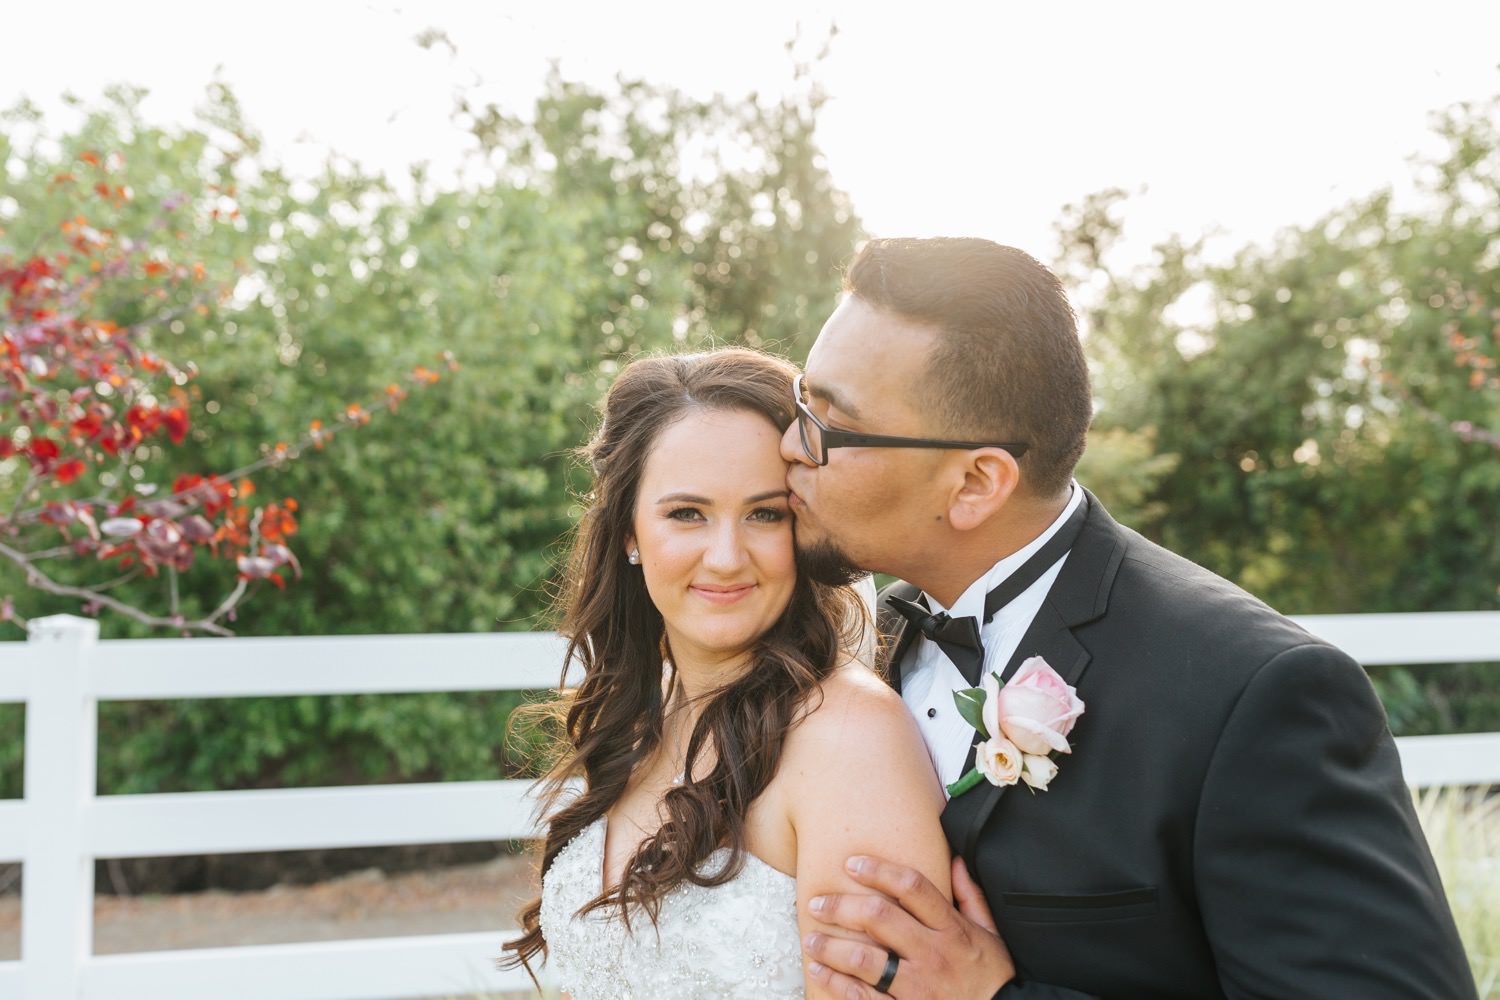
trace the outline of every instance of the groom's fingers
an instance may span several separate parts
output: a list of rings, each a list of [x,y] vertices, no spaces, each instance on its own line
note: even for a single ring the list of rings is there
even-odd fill
[[[859,883],[877,891],[871,894],[831,894],[813,898],[809,905],[814,920],[869,936],[875,944],[837,940],[834,935],[814,934],[804,941],[811,977],[834,993],[855,1000],[874,1000],[873,986],[884,970],[888,949],[900,957],[891,994],[904,1000],[988,996],[1016,974],[1006,945],[994,931],[994,922],[978,886],[965,870],[953,872],[967,911],[980,919],[972,919],[955,908],[932,883],[914,870],[870,857],[850,858],[849,872]]]
[[[824,986],[827,993],[851,1000],[874,1000],[879,995],[869,983],[847,976],[817,962],[810,962],[809,967],[809,974],[812,980]]]
[[[927,927],[937,931],[953,926],[955,911],[953,905],[926,877],[916,870],[874,857],[856,856],[848,859],[847,870],[855,880],[892,898],[908,913]]]
[[[811,962],[809,970],[814,979],[826,986],[839,988],[835,991],[848,995],[851,987],[863,987],[867,990],[882,977],[888,958],[887,949],[820,933],[812,933],[804,937],[804,953]]]
[[[975,924],[989,932],[998,936],[997,926],[982,889],[969,874],[966,865],[961,856],[955,856],[952,862],[951,874],[956,903],[962,915]]]
[[[814,918],[823,923],[866,934],[880,945],[904,953],[913,949],[928,931],[897,902],[877,894],[858,893],[854,894],[829,894],[816,897],[810,901],[809,908]]]

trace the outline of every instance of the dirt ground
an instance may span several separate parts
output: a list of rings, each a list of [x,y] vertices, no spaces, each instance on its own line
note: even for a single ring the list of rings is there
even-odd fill
[[[310,886],[277,886],[264,891],[236,893],[222,892],[130,897],[96,896],[94,950],[96,954],[474,931],[495,931],[497,948],[505,930],[515,926],[514,913],[534,893],[528,857],[504,856],[491,862],[388,876],[374,868]],[[0,895],[0,961],[20,957],[20,897]]]

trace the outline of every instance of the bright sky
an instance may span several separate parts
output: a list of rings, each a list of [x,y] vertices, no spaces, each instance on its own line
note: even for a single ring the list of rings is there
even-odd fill
[[[811,56],[834,21],[840,30],[818,75],[831,97],[817,128],[831,170],[875,235],[982,235],[1051,258],[1053,222],[1064,204],[1111,185],[1139,192],[1124,215],[1137,254],[1169,232],[1225,231],[1227,245],[1266,239],[1282,226],[1310,221],[1338,203],[1409,176],[1408,156],[1436,150],[1427,130],[1431,110],[1500,93],[1500,2],[1431,0],[1421,5],[1342,2],[972,3],[798,3],[770,0],[750,4],[658,3],[279,0],[225,7],[197,2],[71,3],[25,4],[7,12],[0,106],[26,95],[51,111],[65,90],[92,98],[108,81],[136,82],[152,91],[146,112],[160,121],[186,121],[218,66],[276,152],[293,169],[313,171],[330,148],[399,176],[412,159],[428,159],[441,171],[458,162],[465,140],[447,120],[455,88],[481,81],[481,94],[517,112],[529,107],[553,58],[567,76],[602,85],[621,73],[671,84],[693,93],[774,93],[790,86],[791,64],[784,44],[802,29],[801,54]],[[412,38],[428,26],[446,30],[459,52],[422,51]]]

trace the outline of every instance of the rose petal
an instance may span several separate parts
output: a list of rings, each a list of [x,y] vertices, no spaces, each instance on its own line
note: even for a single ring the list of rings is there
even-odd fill
[[[992,737],[1000,735],[999,710],[1000,699],[999,694],[1002,688],[997,676],[992,671],[985,671],[981,681],[981,687],[985,695],[985,699],[982,709],[982,717],[987,733]]]
[[[1053,751],[1070,754],[1071,749],[1067,739],[1045,724],[1022,716],[1003,716],[1001,720],[1001,730],[1004,736],[1027,753],[1038,754],[1046,754]]]
[[[1016,746],[1002,737],[996,737],[979,744],[977,748],[975,765],[982,775],[993,784],[1000,786],[1014,785],[1020,777],[1023,763],[1022,754]]]
[[[1058,770],[1057,766],[1049,757],[1038,755],[1026,754],[1023,758],[1023,766],[1021,777],[1030,787],[1039,791],[1047,790],[1049,783],[1056,775]]]

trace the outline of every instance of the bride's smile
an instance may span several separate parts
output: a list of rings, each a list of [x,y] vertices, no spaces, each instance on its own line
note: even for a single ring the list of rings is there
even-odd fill
[[[695,584],[690,589],[699,596],[713,604],[726,605],[735,603],[749,595],[756,585],[751,583],[737,585],[723,586],[707,584]]]

